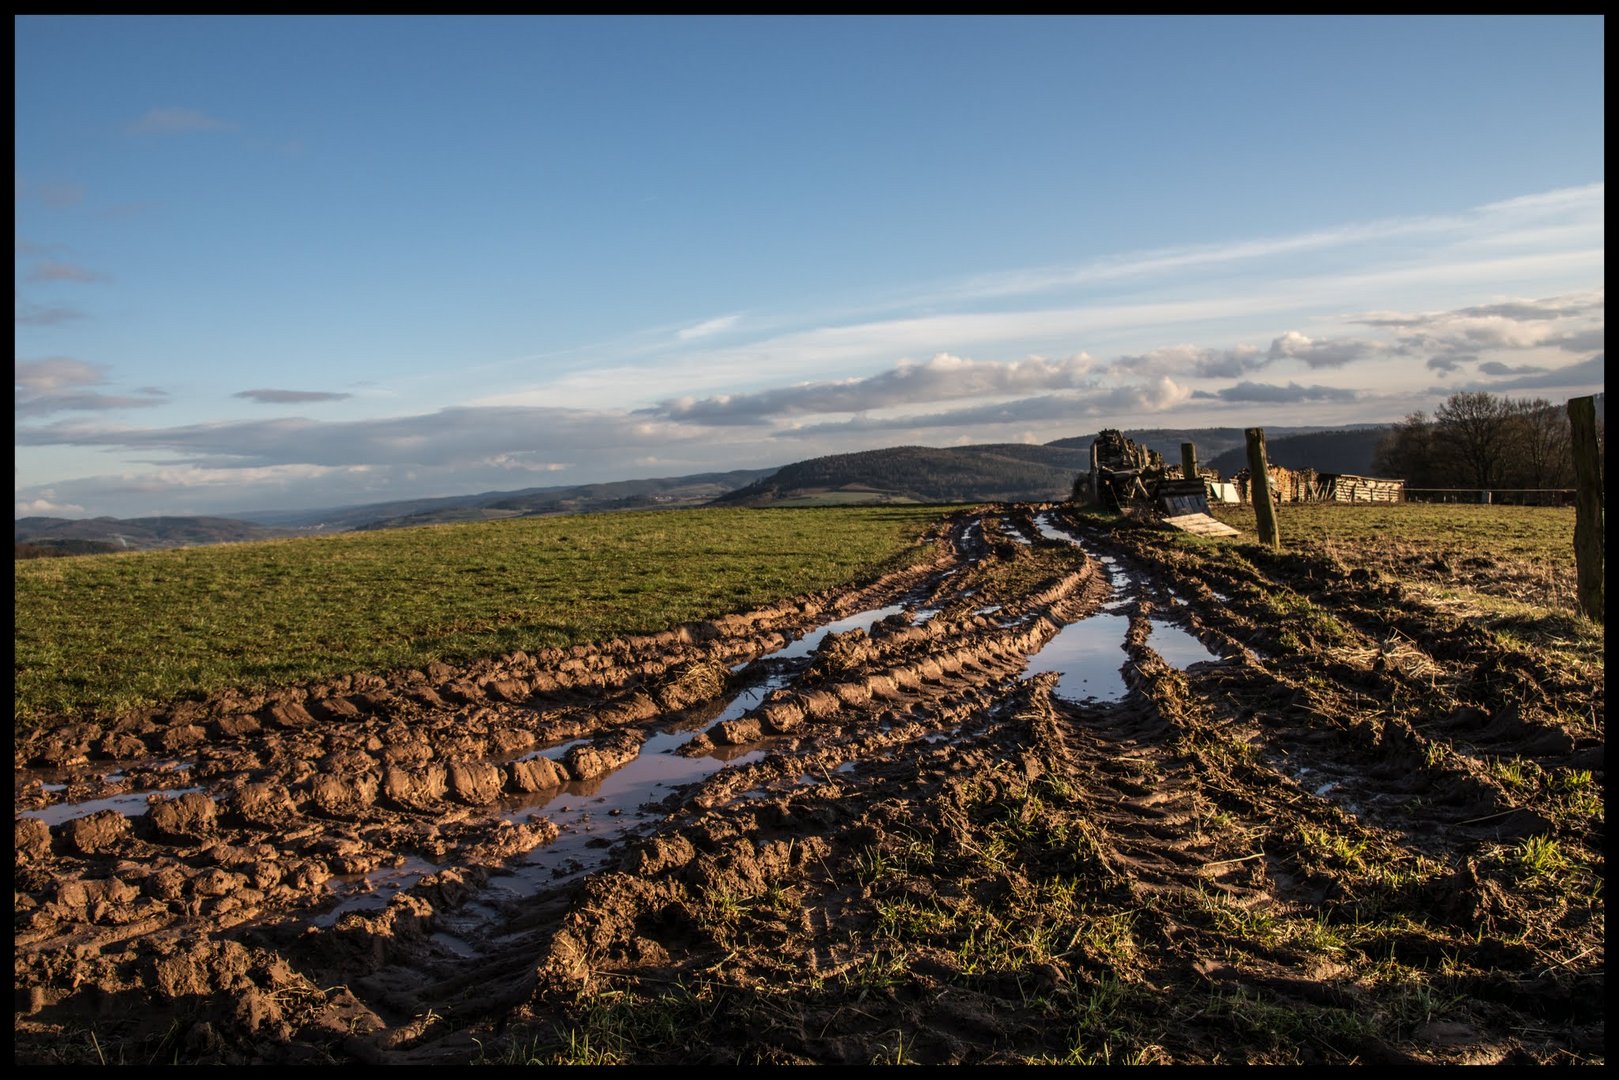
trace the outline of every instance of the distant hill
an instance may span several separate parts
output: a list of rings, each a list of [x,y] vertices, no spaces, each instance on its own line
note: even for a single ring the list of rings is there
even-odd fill
[[[32,516],[15,520],[16,558],[155,549],[422,525],[563,513],[583,513],[642,508],[674,508],[704,505],[720,495],[770,475],[773,469],[755,469],[677,477],[506,491],[315,510],[249,512],[233,518],[172,516],[132,519],[103,517],[82,520]]]
[[[1375,427],[1329,430],[1272,438],[1270,429],[1266,430],[1266,455],[1271,464],[1294,469],[1312,469],[1319,473],[1349,474],[1365,476],[1375,475],[1374,456],[1379,443],[1392,429],[1391,425]],[[1223,477],[1229,477],[1247,467],[1246,443],[1203,463],[1219,471]]]
[[[15,543],[31,548],[56,549],[49,553],[76,554],[131,550],[143,550],[271,539],[293,535],[290,531],[267,527],[231,518],[184,516],[164,516],[130,519],[103,517],[79,520],[49,517],[29,517],[14,520]]]
[[[449,499],[420,500],[411,504],[386,504],[349,508],[324,519],[328,527],[351,529],[384,529],[410,525],[438,525],[447,521],[480,521],[489,518],[534,517],[548,513],[597,513],[609,510],[672,510],[679,507],[700,507],[715,498],[766,476],[777,470],[736,470],[729,473],[699,473],[694,476],[669,476],[659,479],[622,479],[604,484],[578,484],[568,487],[530,487],[524,491],[495,491]]]
[[[320,532],[350,531],[561,513],[583,513],[625,509],[674,508],[702,505],[718,496],[772,474],[773,469],[751,469],[667,478],[644,479],[592,484],[534,488],[299,511],[241,513],[240,518],[262,524]]]
[[[713,500],[716,505],[761,505],[791,503],[1041,501],[1068,497],[1077,471],[1089,465],[1089,440],[1082,450],[1057,445],[987,444],[949,448],[907,446],[815,458],[785,466],[764,479]]]

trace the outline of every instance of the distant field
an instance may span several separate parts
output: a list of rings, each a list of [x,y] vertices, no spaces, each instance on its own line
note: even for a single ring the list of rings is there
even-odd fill
[[[1392,505],[1284,504],[1278,508],[1278,527],[1284,547],[1317,547],[1347,565],[1371,568],[1398,578],[1434,599],[1482,614],[1555,621],[1575,611],[1576,569],[1573,546],[1574,508],[1405,503]],[[1256,535],[1253,510],[1247,506],[1216,506],[1213,515],[1243,531],[1243,539],[1251,543]],[[1593,639],[1587,627],[1575,636],[1600,642],[1600,627]]]
[[[362,671],[377,671],[590,641],[621,633],[653,631],[823,588],[899,564],[915,554],[914,541],[942,512],[939,508],[855,507],[793,510],[705,509],[536,518],[393,530],[201,548],[16,562],[15,573],[15,720],[24,724],[52,714],[102,715],[226,687],[262,688]]]

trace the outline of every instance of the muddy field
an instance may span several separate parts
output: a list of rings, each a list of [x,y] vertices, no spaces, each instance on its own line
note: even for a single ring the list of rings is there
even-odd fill
[[[176,705],[109,725],[61,725],[19,737],[16,752],[15,1062],[196,1063],[1601,1063],[1604,1059],[1603,672],[1426,603],[1397,566],[1346,565],[1333,556],[1182,542],[1154,529],[1072,516],[1062,507],[1005,507],[951,517],[918,567],[859,588],[608,644]]]

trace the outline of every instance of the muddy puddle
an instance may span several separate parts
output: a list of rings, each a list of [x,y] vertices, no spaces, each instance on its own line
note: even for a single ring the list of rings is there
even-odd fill
[[[877,622],[906,610],[905,604],[892,604],[881,608],[861,612],[835,621],[820,627],[776,651],[758,658],[762,660],[789,660],[810,656],[827,637],[857,629],[865,629]]]
[[[35,818],[53,826],[104,811],[114,811],[126,817],[134,817],[146,814],[153,799],[175,797],[205,790],[199,786],[151,791],[139,791],[75,802],[61,802],[43,808],[18,811],[20,816]],[[61,790],[61,785],[45,785],[47,790]]]

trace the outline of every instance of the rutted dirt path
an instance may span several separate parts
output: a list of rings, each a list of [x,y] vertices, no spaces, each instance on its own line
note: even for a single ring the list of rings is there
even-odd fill
[[[1063,508],[1017,506],[955,515],[920,566],[873,583],[651,636],[253,696],[229,694],[103,725],[62,725],[16,745],[16,1061],[438,1063],[563,1059],[679,1062],[1594,1062],[1603,1060],[1603,683],[1427,607],[1391,578],[1317,557],[1178,543],[1159,531],[1072,517]]]

